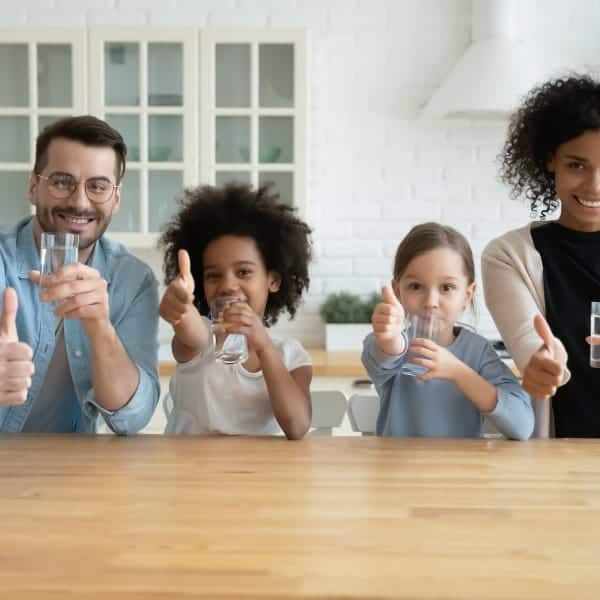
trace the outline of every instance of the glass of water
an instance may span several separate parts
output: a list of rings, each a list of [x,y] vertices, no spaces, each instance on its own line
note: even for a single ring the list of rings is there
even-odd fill
[[[78,259],[78,252],[79,238],[78,234],[68,233],[48,233],[42,232],[40,250],[42,286],[44,276],[54,273],[62,267],[69,264],[76,263]]]
[[[590,344],[590,366],[594,368],[600,368],[600,301],[593,301],[591,304],[590,333],[591,337],[596,339],[597,344]]]
[[[214,336],[215,356],[217,360],[230,365],[243,363],[248,357],[248,349],[246,337],[242,334],[229,334],[217,331],[214,331]],[[221,321],[223,310],[229,305],[240,300],[233,296],[220,296],[213,300],[210,305],[210,318],[213,324],[217,324]]]
[[[442,321],[435,315],[431,313],[424,313],[422,314],[415,314],[407,315],[405,332],[408,344],[412,340],[418,338],[429,339],[439,344]],[[401,367],[402,374],[413,376],[423,375],[427,372],[427,368],[421,365],[414,364],[411,360],[415,357],[409,349],[406,361]]]

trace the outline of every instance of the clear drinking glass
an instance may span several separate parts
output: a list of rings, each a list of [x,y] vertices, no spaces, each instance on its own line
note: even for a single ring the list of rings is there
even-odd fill
[[[439,344],[442,321],[433,314],[427,313],[422,314],[416,314],[408,315],[406,319],[406,327],[405,332],[408,344],[412,340],[418,338],[429,339]],[[416,357],[409,351],[406,362],[401,367],[401,372],[406,375],[413,376],[421,375],[427,372],[427,368],[413,363],[410,360]]]
[[[41,234],[40,256],[41,260],[41,270],[42,282],[44,277],[56,271],[66,265],[77,262],[78,258],[78,252],[79,238],[78,234],[68,233],[44,233]]]
[[[590,333],[591,337],[600,337],[600,301],[593,301],[591,304]],[[600,368],[600,344],[590,344],[590,366],[594,368]]]
[[[215,357],[223,363],[232,365],[242,363],[248,358],[248,349],[246,337],[242,334],[230,334],[214,332]],[[218,323],[221,319],[223,310],[230,304],[234,303],[240,299],[234,296],[221,296],[213,300],[210,305],[210,318],[213,323]]]

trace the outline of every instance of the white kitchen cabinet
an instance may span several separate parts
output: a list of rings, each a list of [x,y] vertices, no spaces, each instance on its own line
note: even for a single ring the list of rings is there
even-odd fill
[[[110,234],[130,246],[153,246],[162,225],[170,219],[176,210],[176,201],[185,185],[192,185],[198,178],[195,157],[198,147],[198,98],[196,86],[198,76],[197,35],[194,29],[152,29],[99,28],[90,30],[90,47],[89,72],[96,75],[90,78],[90,109],[92,113],[104,119],[121,132],[128,147],[128,166],[121,193],[121,206],[111,223]]]
[[[58,118],[85,112],[87,107],[85,74],[86,30],[0,30],[0,186],[3,196],[0,206],[0,224],[11,224],[31,213],[27,195],[28,184],[35,155],[35,140],[40,130]]]
[[[202,69],[205,85],[201,87],[202,123],[204,150],[201,154],[201,173],[207,182],[219,185],[232,180],[256,185],[272,184],[283,201],[302,210],[306,193],[306,113],[307,107],[305,47],[303,34],[296,32],[248,32],[205,31],[202,35]]]
[[[27,182],[33,161],[35,136],[47,124],[60,116],[89,113],[106,120],[121,132],[128,147],[128,167],[121,193],[121,207],[114,217],[108,234],[132,247],[154,247],[163,226],[173,216],[184,187],[240,181],[256,186],[271,183],[284,201],[304,211],[306,191],[306,118],[307,106],[305,33],[296,31],[253,30],[237,31],[151,28],[97,28],[74,30],[38,31],[26,30],[0,31],[0,185],[7,199],[0,206],[0,223],[10,224],[30,211],[27,199]]]

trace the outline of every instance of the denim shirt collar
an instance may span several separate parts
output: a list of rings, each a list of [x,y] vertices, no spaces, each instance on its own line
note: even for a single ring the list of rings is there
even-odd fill
[[[30,270],[40,270],[40,258],[34,236],[33,217],[28,218],[30,219],[21,222],[18,226],[18,230],[16,238],[17,254],[17,263],[18,277],[21,279],[28,279]]]
[[[18,262],[17,266],[19,279],[28,279],[30,270],[40,270],[40,258],[37,247],[34,234],[34,218],[31,217],[19,223],[16,241]],[[104,279],[110,284],[111,274],[103,238],[96,242],[90,259],[88,261],[88,265],[97,270]]]

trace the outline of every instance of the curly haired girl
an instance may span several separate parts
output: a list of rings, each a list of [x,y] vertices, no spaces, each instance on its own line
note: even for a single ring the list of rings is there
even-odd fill
[[[311,255],[310,228],[265,187],[255,190],[246,185],[231,184],[221,188],[206,186],[186,191],[181,210],[168,226],[161,239],[165,252],[164,265],[167,287],[160,306],[160,314],[174,329],[173,352],[178,364],[170,385],[173,406],[168,418],[166,433],[270,435],[284,433],[290,439],[302,438],[311,424],[310,388],[312,369],[308,355],[297,340],[272,338],[266,329],[286,310],[292,318],[309,283],[308,266]],[[218,328],[221,333],[243,335],[247,338],[248,356],[242,364],[226,364],[215,359],[213,327],[207,318],[210,303],[221,297],[233,297],[234,301],[226,306],[220,315]]]

